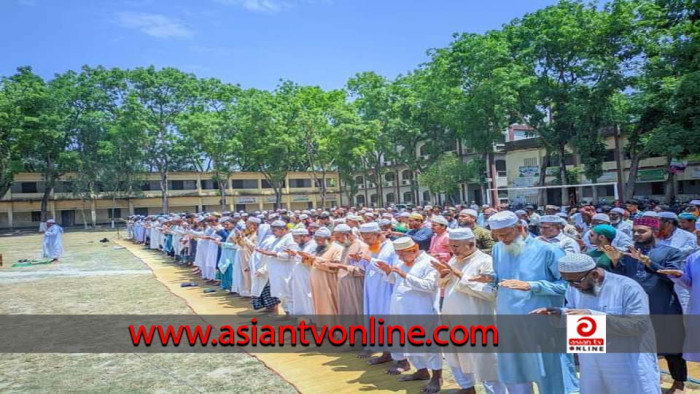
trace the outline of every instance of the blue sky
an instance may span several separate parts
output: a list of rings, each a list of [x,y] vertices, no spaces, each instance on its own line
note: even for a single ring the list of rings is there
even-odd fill
[[[374,71],[392,78],[413,68],[427,60],[426,49],[447,46],[454,32],[482,32],[497,28],[516,17],[554,3],[554,0],[298,0],[0,0],[0,75],[11,75],[19,65],[30,65],[36,72],[45,77],[84,65],[128,68],[152,65],[159,67],[171,66],[204,77],[214,77],[246,87],[273,89],[281,78],[329,89],[343,87],[348,78],[360,71]]]

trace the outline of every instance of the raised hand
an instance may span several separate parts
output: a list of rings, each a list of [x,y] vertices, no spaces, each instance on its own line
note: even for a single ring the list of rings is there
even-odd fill
[[[683,276],[683,272],[682,270],[668,269],[661,269],[663,270],[658,270],[657,273],[666,275],[674,277],[679,278]]]
[[[631,245],[628,247],[629,253],[624,253],[625,255],[637,260],[641,263],[647,267],[649,267],[651,261],[649,257],[645,255],[638,249]]]
[[[550,315],[561,315],[561,308],[545,307],[542,308],[538,308],[530,312],[529,313],[529,314]]]
[[[530,284],[528,282],[512,279],[507,279],[509,280],[500,281],[499,286],[515,290],[525,291],[529,291],[531,288]]]
[[[386,274],[388,275],[392,270],[392,267],[386,263],[382,261],[377,260],[375,264],[376,264],[376,266]]]
[[[471,281],[483,283],[491,283],[495,281],[495,277],[491,275],[487,274],[480,274],[469,278],[469,281]]]
[[[616,263],[623,257],[623,254],[616,248],[610,245],[605,245],[600,247],[600,248],[606,255],[610,260]]]

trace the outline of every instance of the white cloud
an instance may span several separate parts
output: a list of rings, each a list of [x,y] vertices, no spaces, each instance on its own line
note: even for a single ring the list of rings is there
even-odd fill
[[[245,9],[250,11],[263,12],[277,12],[282,10],[282,9],[290,7],[290,4],[284,1],[280,0],[214,0],[215,2],[227,5],[234,5],[239,6]]]
[[[122,12],[117,14],[119,24],[124,27],[138,30],[153,37],[161,38],[182,37],[189,37],[195,33],[176,20],[161,14],[140,13],[128,12]]]

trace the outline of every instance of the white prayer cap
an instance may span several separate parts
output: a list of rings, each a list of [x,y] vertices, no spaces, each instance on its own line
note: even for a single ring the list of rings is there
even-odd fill
[[[54,224],[55,222],[55,220],[53,219],[49,219],[45,222],[48,224]]]
[[[374,218],[375,215],[373,214],[375,213],[369,212],[365,214],[367,216],[371,218]]]
[[[475,210],[471,209],[464,209],[460,211],[460,215],[469,215],[475,218],[479,217],[478,216],[477,212]]]
[[[491,230],[496,230],[514,226],[519,223],[519,219],[515,213],[511,211],[501,211],[491,216],[488,220],[489,226]]]
[[[375,210],[372,208],[366,208],[366,211],[368,212],[372,212]]]
[[[642,217],[646,217],[659,218],[659,214],[657,212],[653,211],[645,211],[644,213],[643,211]]]
[[[326,227],[321,227],[315,231],[314,235],[315,237],[319,237],[330,238],[331,234],[331,231]]]
[[[352,228],[346,224],[342,223],[344,224],[339,224],[334,227],[333,232],[337,232],[346,233],[352,232]]]
[[[517,215],[527,215],[527,212],[524,210],[516,210],[515,213]]]
[[[274,213],[271,213],[269,216],[270,219],[274,219],[274,218],[278,217],[278,214]]]
[[[303,213],[299,210],[295,210],[294,213],[297,214],[297,215]]]
[[[562,219],[560,216],[556,215],[545,215],[540,218],[540,223],[550,223],[561,224]]]
[[[589,271],[596,268],[596,263],[594,259],[590,256],[586,254],[580,253],[569,253],[562,257],[558,259],[559,265],[559,271],[563,273],[577,273]]]
[[[396,252],[397,251],[404,250],[412,247],[416,245],[412,238],[408,237],[402,237],[393,241],[393,245]]]
[[[262,222],[260,218],[255,217],[251,217],[247,219],[247,222],[251,222],[253,223],[260,224]]]
[[[620,215],[624,215],[625,211],[624,209],[617,207],[610,210],[611,213],[616,213]]]
[[[303,214],[307,214],[307,215],[311,213],[309,210],[304,210],[300,212]]]
[[[433,208],[433,206],[431,205],[426,205],[424,208],[424,210],[432,210]]]
[[[432,218],[431,221],[432,223],[436,223],[444,226],[448,226],[449,224],[445,217],[440,215]]]
[[[602,213],[598,213],[594,215],[593,215],[591,220],[595,220],[602,221],[607,223],[611,223],[610,217],[606,214]]]
[[[452,240],[465,240],[474,239],[475,237],[472,230],[468,228],[458,228],[449,231],[449,239]]]
[[[390,220],[386,219],[382,219],[378,221],[378,224],[380,227],[390,225],[392,224]]]
[[[363,219],[359,216],[355,215],[347,215],[347,220],[355,221],[359,221]]]
[[[659,213],[658,214],[659,218],[667,219],[678,220],[678,216],[675,213],[667,211],[663,211]]]
[[[309,233],[307,229],[303,228],[296,228],[291,230],[292,235],[309,235]]]
[[[241,215],[242,217],[246,217],[250,215],[249,214],[245,212],[242,212]]]
[[[697,200],[692,200],[688,203],[691,205],[693,205],[700,206],[700,200],[699,200],[695,199]]]
[[[405,212],[401,212],[398,216],[401,218],[408,218],[412,215],[408,212],[404,211]]]
[[[299,217],[299,219],[304,220],[308,219],[310,217],[306,214],[301,214]]]
[[[377,222],[370,222],[369,223],[365,223],[361,225],[360,224],[359,231],[363,233],[380,232],[381,230]]]
[[[346,223],[346,219],[344,218],[340,218],[338,219],[334,219],[333,222],[335,224],[344,224]]]
[[[383,213],[382,216],[384,218],[392,218],[392,215],[389,213]]]
[[[280,220],[275,220],[269,225],[272,227],[278,227],[278,228],[282,227],[282,228],[286,227],[286,223],[284,221]]]

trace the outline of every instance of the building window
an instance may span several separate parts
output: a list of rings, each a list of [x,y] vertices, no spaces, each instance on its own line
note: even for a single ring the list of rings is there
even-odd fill
[[[263,179],[261,180],[262,184],[262,188],[265,189],[272,189],[272,187],[270,183],[267,179]],[[283,188],[285,187],[285,181],[282,181],[280,187]]]
[[[171,190],[184,190],[184,181],[180,180],[175,180],[177,181],[171,181]]]
[[[121,208],[115,208],[113,211],[111,208],[107,210],[108,212],[108,218],[111,219],[116,218],[120,218],[121,216]]]
[[[524,166],[538,166],[538,158],[527,158],[525,159],[524,160]],[[505,165],[505,162],[504,163]]]
[[[430,202],[431,200],[431,195],[429,191],[424,191],[423,194],[423,200],[427,202]]]
[[[413,193],[409,191],[410,192],[405,192],[403,195],[403,202],[405,203],[409,203],[413,202]]]
[[[495,163],[496,170],[499,172],[505,172],[506,170],[506,161],[504,160],[496,160]],[[536,158],[535,161],[537,160]],[[536,163],[535,165],[537,165]]]
[[[241,180],[242,179],[235,179],[233,180],[232,181],[232,188],[235,189],[258,189],[258,180],[253,179],[249,180],[245,179]]]
[[[37,193],[37,183],[35,182],[22,182],[21,185],[21,192],[24,193]]]
[[[326,187],[336,187],[337,183],[337,182],[336,178],[327,178],[326,181]]]
[[[370,200],[371,204],[376,204],[378,200],[378,198],[377,194],[374,194],[370,195]]]
[[[144,216],[148,216],[148,208],[146,207],[142,207],[140,208],[136,208],[134,209],[134,213],[135,215]]]
[[[664,195],[665,193],[664,186],[664,182],[652,182],[651,185],[651,194],[654,195]]]
[[[395,203],[394,193],[388,193],[386,196],[386,202],[389,203]]]
[[[290,187],[293,188],[308,188],[312,187],[312,183],[311,179],[290,179]]]
[[[39,211],[32,211],[31,214],[31,221],[34,222],[40,222],[41,220],[41,212]]]
[[[413,174],[411,170],[404,170],[401,175],[403,180],[409,180],[413,179]]]
[[[362,176],[357,176],[355,179],[355,183],[359,185],[362,185],[364,182],[364,180]]]
[[[610,149],[606,150],[604,161],[607,162],[611,162],[616,161],[616,150],[614,149]]]
[[[384,179],[385,177],[385,181],[390,182],[394,181],[394,177],[395,177],[393,172],[388,172],[390,173],[385,174]]]
[[[359,205],[364,205],[365,203],[365,196],[363,195],[357,195],[356,198],[356,204]]]

